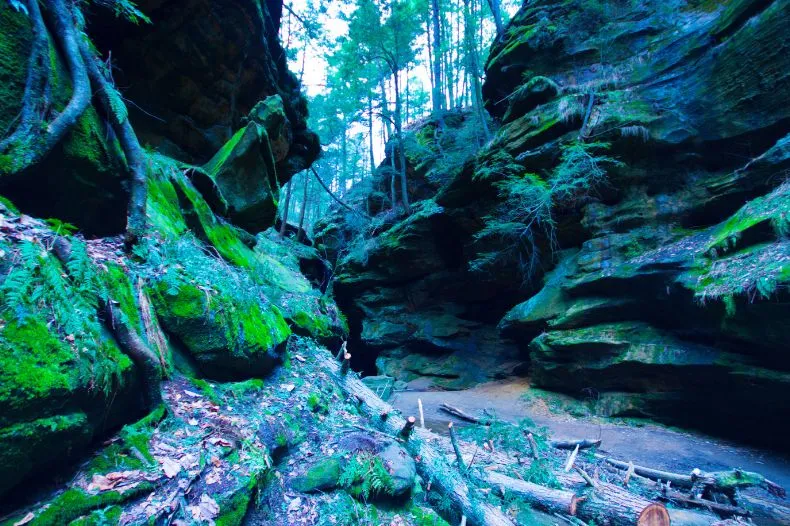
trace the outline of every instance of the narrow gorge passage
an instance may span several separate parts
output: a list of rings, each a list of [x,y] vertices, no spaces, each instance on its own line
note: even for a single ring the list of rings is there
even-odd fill
[[[785,453],[751,447],[702,434],[660,426],[644,422],[620,422],[591,417],[580,417],[564,413],[558,408],[552,410],[544,404],[531,403],[523,398],[530,386],[525,380],[516,379],[484,383],[467,390],[453,391],[430,391],[408,390],[395,393],[391,401],[393,406],[405,414],[418,414],[418,399],[423,404],[426,427],[438,430],[446,426],[449,419],[459,426],[474,425],[440,410],[442,404],[453,406],[473,415],[490,413],[503,420],[515,423],[528,418],[537,427],[547,427],[555,440],[572,440],[584,438],[603,441],[599,452],[608,456],[667,471],[675,470],[686,473],[698,468],[707,471],[721,471],[735,465],[750,471],[759,471],[769,478],[786,487],[790,486],[790,457]]]
[[[0,0],[0,526],[789,526],[790,519],[790,183],[790,0]]]

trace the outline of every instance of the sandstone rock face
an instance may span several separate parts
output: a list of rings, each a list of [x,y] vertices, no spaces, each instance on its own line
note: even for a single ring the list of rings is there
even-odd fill
[[[112,51],[115,80],[132,108],[145,108],[164,121],[140,113],[129,116],[142,141],[157,150],[146,152],[148,231],[129,253],[116,235],[125,229],[128,194],[125,160],[100,111],[92,104],[46,159],[22,172],[12,173],[8,156],[0,158],[0,494],[4,498],[25,480],[74,462],[107,433],[144,415],[145,377],[115,334],[119,322],[157,357],[164,377],[190,376],[232,381],[265,376],[282,361],[285,343],[292,333],[335,345],[348,333],[346,323],[326,289],[324,266],[316,251],[266,231],[274,223],[279,185],[313,161],[319,150],[316,136],[305,127],[306,108],[295,79],[286,69],[284,53],[277,39],[281,2],[150,2],[139,5],[156,23],[137,27],[97,13],[87,33],[104,52]],[[31,37],[30,18],[0,1],[0,127],[9,128],[20,107]],[[71,92],[67,67],[53,44],[47,112],[61,112]],[[70,260],[60,261],[52,248],[56,235],[68,238],[73,248]],[[111,301],[120,314],[107,321],[102,306]],[[41,519],[42,523],[67,523],[73,519]]]
[[[468,383],[505,373],[499,366],[526,359],[535,385],[598,401],[597,410],[604,415],[641,416],[743,438],[771,441],[771,433],[754,433],[755,429],[784,429],[790,413],[785,393],[789,383],[790,245],[788,241],[790,110],[785,102],[790,94],[790,12],[785,1],[738,1],[719,4],[679,1],[620,4],[542,0],[525,4],[490,51],[484,88],[490,113],[501,123],[492,140],[476,153],[454,147],[451,140],[470,132],[453,118],[442,136],[431,121],[411,130],[406,147],[414,214],[406,219],[391,213],[377,215],[366,230],[342,213],[325,221],[323,242],[330,250],[353,238],[352,249],[339,252],[337,292],[350,318],[352,331],[382,372],[400,378],[457,375]],[[372,187],[353,198],[373,212],[388,208],[388,158]],[[491,357],[477,363],[464,351],[474,337],[481,343],[473,355]],[[729,424],[737,412],[743,434]],[[467,365],[455,368],[448,356]]]
[[[306,126],[306,102],[301,96],[299,83],[287,68],[285,53],[278,38],[282,8],[281,0],[251,1],[228,1],[191,0],[185,3],[165,0],[145,0],[137,5],[154,23],[134,26],[96,17],[89,28],[101,49],[110,52],[117,67],[116,83],[128,87],[125,96],[136,103],[130,110],[131,120],[142,140],[180,160],[198,163],[206,162],[244,123],[244,119],[259,102],[272,95],[278,95],[283,99],[285,113],[293,128],[292,143],[288,157],[279,161],[280,181],[287,181],[293,173],[309,165],[317,156],[319,149],[317,137]]]

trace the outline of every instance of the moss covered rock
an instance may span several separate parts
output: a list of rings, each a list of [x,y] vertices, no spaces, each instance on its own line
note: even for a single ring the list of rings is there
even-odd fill
[[[184,282],[174,286],[162,282],[151,289],[151,295],[165,329],[182,343],[196,361],[204,375],[215,378],[244,378],[265,375],[282,360],[282,346],[290,333],[288,326],[277,308],[272,305],[245,303],[236,303],[233,298],[211,289]]]

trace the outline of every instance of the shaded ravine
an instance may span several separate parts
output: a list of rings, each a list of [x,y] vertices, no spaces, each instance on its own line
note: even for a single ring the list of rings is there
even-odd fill
[[[601,451],[614,457],[661,469],[687,473],[696,467],[705,471],[713,471],[736,467],[758,472],[786,488],[790,488],[790,458],[779,453],[741,445],[692,432],[674,430],[652,424],[640,426],[555,414],[527,403],[520,398],[530,388],[526,379],[511,379],[481,384],[469,390],[451,391],[432,391],[410,390],[395,393],[389,402],[403,413],[417,415],[418,398],[423,402],[426,427],[443,431],[449,419],[464,425],[465,423],[439,410],[440,404],[447,403],[474,415],[486,410],[493,410],[499,419],[514,422],[529,417],[539,426],[547,427],[555,439],[598,438],[602,440]],[[732,425],[739,425],[736,419]]]

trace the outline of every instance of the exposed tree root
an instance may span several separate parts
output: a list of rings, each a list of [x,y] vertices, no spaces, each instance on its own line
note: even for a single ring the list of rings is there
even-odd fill
[[[129,356],[135,365],[141,371],[145,394],[145,401],[147,409],[153,409],[162,403],[161,382],[163,378],[163,371],[159,358],[156,353],[151,350],[139,335],[124,319],[116,301],[109,299],[100,306],[102,317],[109,330],[115,337],[122,351]],[[71,259],[72,251],[70,242],[62,236],[55,236],[52,245],[53,254],[65,265]]]
[[[87,68],[88,73],[105,111],[119,140],[127,162],[130,173],[130,199],[128,209],[125,245],[130,248],[145,234],[146,224],[147,179],[148,164],[146,155],[140,144],[123,107],[124,113],[119,116],[119,109],[112,104],[122,105],[123,101],[117,96],[115,101],[111,98],[115,93],[114,88],[104,75],[99,66],[96,58],[91,52],[84,38],[80,43],[79,49]]]
[[[91,98],[90,85],[86,68],[78,47],[79,36],[74,22],[74,18],[64,0],[48,0],[46,13],[53,37],[64,56],[70,73],[72,88],[71,99],[61,113],[51,122],[42,127],[44,117],[37,115],[34,106],[43,93],[42,78],[44,70],[37,72],[29,72],[23,104],[23,119],[20,125],[0,151],[10,157],[11,172],[16,173],[40,161],[58,144],[89,106]],[[34,47],[30,62],[31,67],[37,67],[42,60],[48,60],[47,33],[37,6],[33,6],[35,0],[30,1],[30,14],[33,19]]]
[[[115,336],[122,350],[128,355],[143,374],[146,404],[150,410],[162,403],[162,396],[160,386],[162,378],[162,373],[158,357],[144,342],[137,333],[124,321],[117,303],[109,299],[104,306],[105,320]]]

